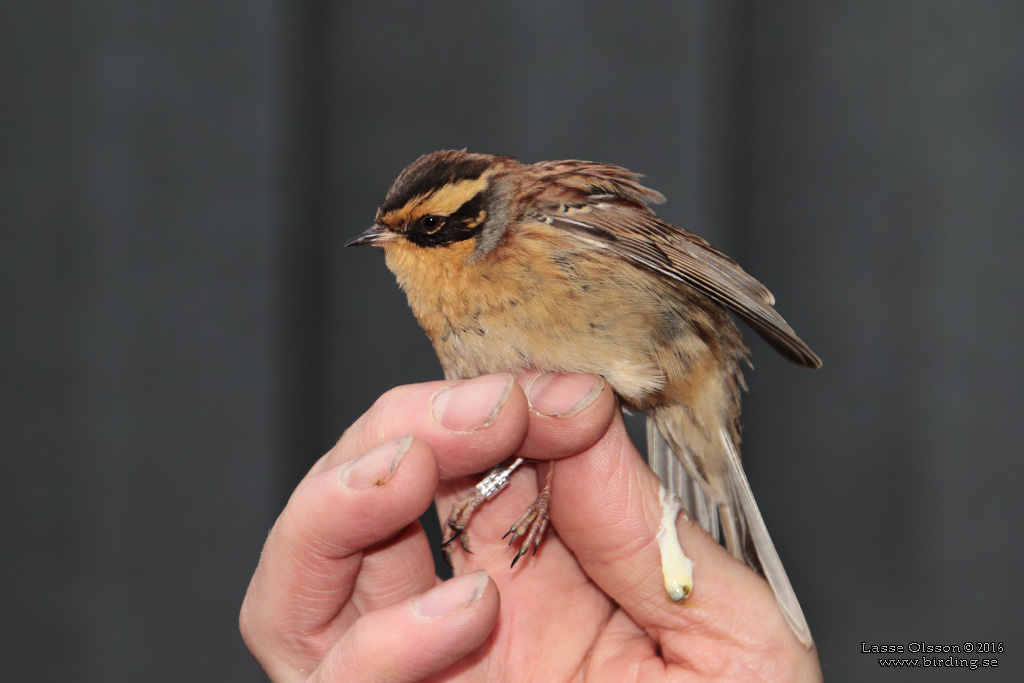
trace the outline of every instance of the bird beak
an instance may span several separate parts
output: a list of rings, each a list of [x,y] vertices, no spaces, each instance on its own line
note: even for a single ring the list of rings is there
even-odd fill
[[[383,226],[375,224],[370,228],[349,241],[344,245],[345,247],[371,245],[372,246],[378,246],[384,243],[394,240],[398,235]]]

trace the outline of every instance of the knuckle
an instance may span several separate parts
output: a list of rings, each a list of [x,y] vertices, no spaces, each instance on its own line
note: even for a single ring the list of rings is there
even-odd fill
[[[379,397],[375,401],[371,408],[371,412],[375,412],[382,409],[388,409],[401,402],[409,395],[409,386],[402,385],[387,390]]]

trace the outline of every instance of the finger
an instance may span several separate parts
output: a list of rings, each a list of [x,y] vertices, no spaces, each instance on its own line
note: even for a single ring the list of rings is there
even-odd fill
[[[493,630],[498,615],[499,599],[497,588],[484,571],[477,571],[454,578],[419,596],[368,614],[357,621],[341,638],[324,659],[310,680],[314,682],[361,680],[416,681],[438,672],[461,659],[479,647]]]
[[[387,392],[345,432],[339,441],[312,471],[349,459],[380,443],[411,433],[429,446],[436,457],[441,478],[448,479],[484,470],[513,455],[524,440],[528,425],[527,399],[510,374],[505,373],[464,380],[425,383],[398,387]]]
[[[404,528],[395,536],[386,542],[372,546],[363,552],[359,571],[351,598],[360,615],[395,603],[422,592],[435,584],[437,579],[433,569],[433,553],[430,543],[419,522],[415,521]]]
[[[606,430],[616,410],[614,395],[602,377],[585,374],[530,373],[514,379],[508,374],[488,375],[473,379],[402,386],[387,392],[348,430],[317,467],[324,466],[350,458],[378,443],[409,433],[429,444],[437,459],[442,480],[479,473],[514,455],[532,459],[553,459],[577,453],[594,444]]]
[[[694,523],[681,514],[676,524],[681,544],[687,556],[695,562],[693,591],[684,603],[673,602],[665,591],[657,542],[662,514],[659,496],[660,484],[629,440],[620,415],[605,435],[591,450],[559,462],[554,474],[552,519],[564,543],[574,552],[586,573],[646,630],[686,629],[725,639],[732,637],[738,625],[754,618],[762,621],[766,631],[787,629],[766,581],[737,560]]]
[[[409,437],[386,443],[353,460],[334,465],[306,478],[297,488],[270,533],[241,609],[240,625],[245,642],[270,675],[303,669],[310,671],[343,631],[360,616],[358,606],[350,601],[364,549],[384,541],[412,523],[430,506],[438,480],[435,460],[427,445]],[[399,576],[391,577],[402,585],[381,588],[382,592],[411,595],[434,584],[433,564],[419,546],[401,535],[390,549],[393,561],[405,567]]]
[[[557,459],[578,453],[590,447],[604,435],[617,411],[614,393],[602,376],[587,374],[529,373],[516,378],[526,395],[530,413],[526,437],[517,454],[525,458],[543,460]]]

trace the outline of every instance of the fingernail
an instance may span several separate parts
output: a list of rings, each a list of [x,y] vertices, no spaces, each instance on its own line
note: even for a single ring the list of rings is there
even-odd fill
[[[543,373],[534,377],[527,385],[526,392],[530,407],[535,411],[544,415],[556,417],[572,417],[593,403],[603,390],[606,382],[602,377],[588,374],[569,374]]]
[[[486,427],[493,423],[510,394],[515,381],[511,374],[504,373],[485,376],[448,385],[430,399],[430,409],[434,419],[443,428],[455,431],[470,431]]]
[[[386,443],[374,448],[346,464],[339,474],[340,481],[349,488],[359,490],[369,489],[375,486],[382,486],[387,482],[397,469],[401,461],[412,443],[413,437],[411,435]]]
[[[444,616],[476,602],[481,598],[489,580],[487,570],[479,570],[451,579],[415,598],[413,602],[415,611],[421,616],[428,618],[436,618]]]

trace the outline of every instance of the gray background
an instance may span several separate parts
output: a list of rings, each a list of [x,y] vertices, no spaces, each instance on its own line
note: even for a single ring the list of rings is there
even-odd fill
[[[528,160],[575,157],[619,163],[642,173],[670,198],[661,215],[708,237],[773,289],[781,311],[826,362],[817,374],[791,366],[755,338],[745,446],[750,479],[811,623],[829,680],[1018,680],[1024,670],[1020,481],[1022,432],[1020,259],[1024,241],[1024,3],[846,1],[521,3],[505,7],[453,3],[72,0],[0,4],[0,255],[3,307],[0,484],[0,674],[6,680],[260,680],[237,634],[236,613],[266,532],[302,473],[381,392],[393,385],[439,378],[437,363],[378,254],[340,246],[367,225],[394,175],[420,153],[447,146],[509,154]],[[1003,640],[998,671],[883,672],[859,644]]]

